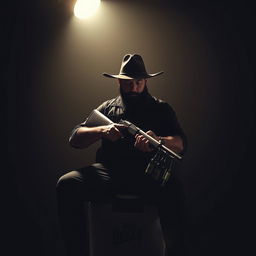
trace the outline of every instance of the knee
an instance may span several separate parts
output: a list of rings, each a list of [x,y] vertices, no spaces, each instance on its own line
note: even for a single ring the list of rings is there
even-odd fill
[[[70,193],[75,191],[81,186],[82,180],[79,173],[76,171],[71,171],[66,174],[61,176],[58,180],[56,184],[56,188],[57,194]]]

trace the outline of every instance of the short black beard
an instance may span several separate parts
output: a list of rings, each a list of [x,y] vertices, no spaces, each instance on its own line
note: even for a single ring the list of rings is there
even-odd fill
[[[120,89],[120,94],[122,98],[124,104],[126,108],[131,108],[136,107],[139,105],[137,104],[142,104],[148,97],[149,95],[147,86],[145,86],[143,91],[141,93],[137,93],[133,92],[125,93],[121,90],[121,86]]]

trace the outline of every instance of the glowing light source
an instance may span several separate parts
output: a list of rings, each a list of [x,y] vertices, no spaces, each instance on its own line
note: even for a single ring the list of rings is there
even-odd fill
[[[85,19],[91,16],[96,13],[97,10],[100,4],[100,1],[102,0],[77,0],[77,1],[74,7],[74,13],[77,18],[81,19]]]

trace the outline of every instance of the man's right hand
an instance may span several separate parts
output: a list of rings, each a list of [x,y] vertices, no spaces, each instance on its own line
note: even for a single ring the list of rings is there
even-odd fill
[[[120,131],[127,127],[125,125],[113,123],[113,124],[108,125],[104,126],[102,126],[102,138],[103,138],[107,139],[111,141],[115,141],[123,137],[123,135]]]

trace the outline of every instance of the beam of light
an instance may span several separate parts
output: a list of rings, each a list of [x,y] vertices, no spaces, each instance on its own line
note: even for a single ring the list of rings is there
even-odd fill
[[[74,13],[76,17],[80,19],[84,19],[88,18],[94,14],[95,14],[100,4],[101,0],[77,0],[77,1],[74,7]]]

